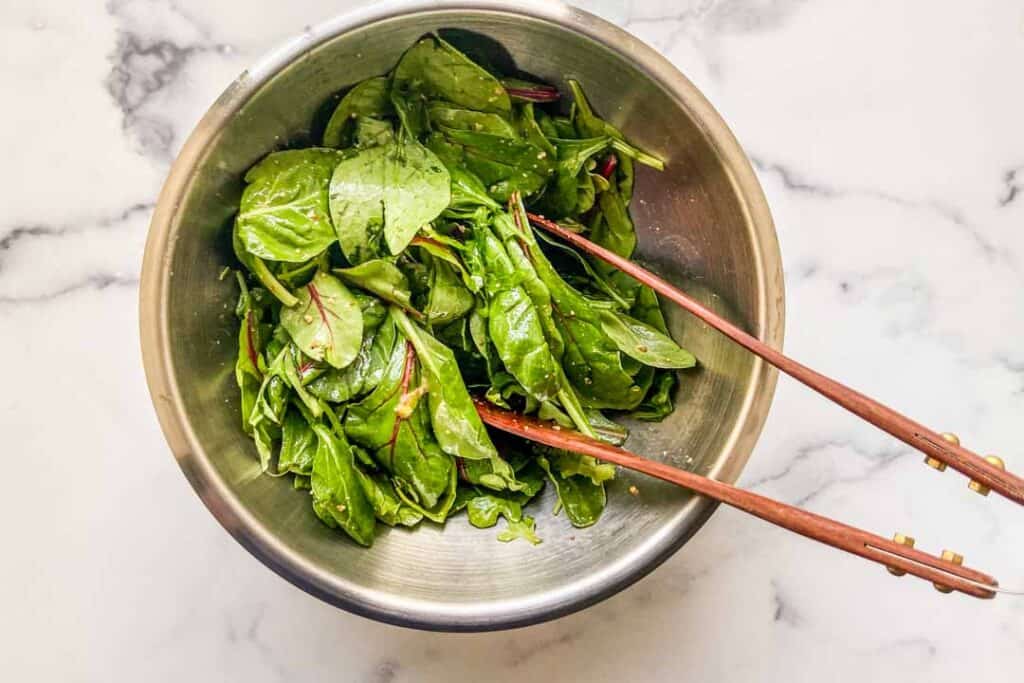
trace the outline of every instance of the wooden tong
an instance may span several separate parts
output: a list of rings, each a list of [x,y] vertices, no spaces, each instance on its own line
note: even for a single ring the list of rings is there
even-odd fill
[[[580,249],[606,262],[653,289],[767,362],[843,407],[925,454],[927,464],[940,471],[949,466],[970,478],[970,489],[986,496],[990,489],[1019,504],[1024,504],[1024,479],[1006,471],[1003,461],[995,456],[982,457],[961,446],[958,438],[952,434],[939,434],[882,404],[789,358],[713,312],[664,280],[634,263],[538,215],[528,214],[530,222],[535,226],[560,237]]]
[[[481,399],[475,399],[476,409],[485,423],[499,430],[552,447],[587,455],[676,484],[751,514],[771,523],[831,546],[882,564],[894,575],[910,574],[931,581],[939,591],[946,593],[957,591],[977,598],[992,599],[998,589],[998,582],[989,575],[962,565],[962,557],[950,551],[943,551],[941,558],[913,549],[914,540],[899,534],[891,540],[781,502],[659,462],[648,459],[621,448],[593,439],[574,431],[555,427],[532,418],[498,408]]]

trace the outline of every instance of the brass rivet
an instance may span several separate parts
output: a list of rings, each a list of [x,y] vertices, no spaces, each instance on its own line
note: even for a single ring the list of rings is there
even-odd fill
[[[983,496],[987,496],[990,492],[990,488],[975,480],[971,480],[968,485],[971,490]],[[1005,470],[1005,464],[1003,460],[997,456],[993,455],[989,455],[985,457],[986,462],[1001,470]]]
[[[926,456],[924,463],[940,472],[946,471],[947,466],[946,464],[930,456]],[[959,437],[955,434],[949,432],[945,432],[940,435],[944,440],[956,446],[960,445]]]
[[[963,556],[953,551],[944,549],[941,554],[941,558],[942,560],[959,566],[963,564]],[[947,594],[952,592],[953,588],[936,582],[932,585],[939,591]]]
[[[907,536],[901,533],[896,533],[893,537],[893,541],[898,544],[908,547],[913,548],[915,544],[915,538]],[[891,566],[887,566],[888,571],[895,576],[902,576],[906,574],[904,570]]]

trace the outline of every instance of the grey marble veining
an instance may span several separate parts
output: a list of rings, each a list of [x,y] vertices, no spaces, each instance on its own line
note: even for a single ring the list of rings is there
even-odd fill
[[[271,46],[354,3],[317,0],[266,3],[136,0],[73,3],[49,0],[0,6],[1,75],[7,92],[0,125],[5,210],[0,219],[0,350],[8,361],[0,404],[10,482],[0,500],[9,550],[0,573],[0,659],[10,680],[353,680],[374,682],[487,680],[690,681],[1010,681],[1024,666],[1024,600],[1002,597],[989,603],[938,594],[929,586],[833,552],[729,510],[720,510],[694,539],[652,575],[604,603],[556,622],[505,633],[466,635],[427,634],[387,627],[340,612],[300,592],[257,563],[212,520],[177,469],[156,426],[141,372],[137,333],[137,277],[149,215],[167,168],[195,121],[232,78]],[[579,4],[629,29],[667,55],[721,111],[756,164],[778,227],[787,274],[789,353],[939,428],[953,430],[980,452],[997,452],[1021,470],[1020,421],[1024,411],[1024,90],[1019,87],[1024,51],[1024,7],[1012,0],[959,4],[912,0],[884,5],[827,0],[590,0]],[[740,484],[884,534],[904,530],[931,552],[952,547],[1011,586],[1024,586],[1024,515],[1009,502],[970,494],[960,476],[925,469],[918,455],[784,378],[765,432]]]

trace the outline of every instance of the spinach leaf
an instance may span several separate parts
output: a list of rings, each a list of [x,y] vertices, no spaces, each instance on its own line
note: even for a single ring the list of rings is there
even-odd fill
[[[352,142],[351,124],[358,118],[369,118],[382,119],[395,114],[390,98],[390,86],[387,78],[382,76],[368,79],[357,84],[342,98],[328,122],[323,135],[323,147],[348,147]]]
[[[314,512],[327,525],[335,528],[340,526],[351,538],[361,545],[370,546],[373,542],[375,521],[373,508],[367,498],[356,469],[352,452],[343,435],[334,433],[324,425],[317,424],[312,427],[319,441],[312,468],[311,485]]]
[[[561,360],[567,377],[585,405],[592,408],[631,409],[636,407],[644,397],[644,391],[624,369],[618,346],[604,333],[599,312],[592,307],[589,301],[562,279],[551,265],[535,240],[521,201],[513,204],[516,234],[539,277],[550,293],[552,312],[565,343],[565,351]]]
[[[384,300],[398,305],[407,311],[412,309],[409,283],[405,275],[394,263],[392,259],[379,258],[371,260],[349,268],[337,269],[333,271],[346,281],[374,294]]]
[[[557,160],[554,181],[547,189],[542,197],[538,208],[548,216],[554,218],[560,218],[581,212],[586,209],[578,209],[580,199],[581,173],[590,188],[589,192],[593,195],[592,182],[587,174],[583,173],[584,165],[590,158],[606,149],[611,143],[611,138],[604,136],[595,138],[577,139],[550,139],[557,151]]]
[[[541,401],[554,400],[560,389],[558,363],[546,342],[540,317],[532,300],[521,285],[519,276],[501,241],[485,227],[476,231],[476,242],[485,266],[488,301],[488,335],[507,369],[531,396]]]
[[[675,373],[670,371],[660,371],[655,373],[651,387],[642,403],[634,410],[629,413],[631,417],[646,421],[660,421],[674,410],[672,396],[677,383],[677,377]]]
[[[367,473],[357,470],[365,494],[373,508],[375,517],[382,522],[391,526],[403,526],[412,527],[417,525],[423,518],[423,514],[403,502],[399,496],[389,478],[382,473]]]
[[[495,210],[500,209],[501,205],[489,196],[482,180],[475,173],[464,167],[464,155],[461,146],[450,143],[439,133],[433,133],[426,138],[426,146],[442,161],[449,173],[451,181],[451,198],[447,213],[462,217],[470,217],[480,206]]]
[[[475,300],[472,294],[463,284],[453,267],[444,260],[430,258],[429,263],[429,286],[426,305],[422,308],[429,325],[445,325],[466,315],[474,306]]]
[[[467,169],[481,180],[492,198],[499,201],[505,201],[516,191],[528,196],[541,190],[553,172],[554,161],[546,152],[527,141],[488,133],[442,127],[441,131],[448,142],[462,150],[462,162]]]
[[[421,227],[436,218],[449,205],[451,190],[450,177],[445,167],[433,153],[415,141],[405,140],[359,150],[338,162],[330,181],[330,213],[342,252],[352,264],[358,264],[380,255],[385,245],[392,255],[401,253]]]
[[[539,456],[537,461],[545,471],[556,490],[560,508],[565,510],[567,516],[574,527],[581,528],[590,526],[598,521],[606,505],[606,493],[603,484],[596,484],[588,477],[563,474],[552,466],[547,457]]]
[[[281,283],[263,260],[249,253],[243,243],[239,231],[239,224],[236,219],[232,232],[232,246],[236,257],[241,264],[260,280],[266,290],[270,292],[285,306],[294,306],[298,301],[285,286]]]
[[[336,240],[328,206],[328,185],[332,173],[342,157],[336,150],[311,148],[272,153],[250,170],[245,177],[248,184],[242,196],[240,208],[236,221],[239,240],[247,253],[262,259],[283,262],[303,262],[320,254]]]
[[[360,116],[355,119],[354,136],[353,144],[357,148],[365,148],[390,144],[395,141],[395,131],[390,121],[376,119],[364,116]]]
[[[681,348],[669,337],[652,326],[618,312],[603,310],[599,314],[604,333],[615,342],[621,352],[637,360],[646,365],[658,368],[679,369],[694,367],[696,363],[695,357]]]
[[[345,368],[356,358],[361,345],[363,324],[361,308],[358,301],[340,280],[320,270],[310,283],[297,292],[298,305],[281,310],[281,324],[304,354],[315,360],[324,360],[334,368]]]
[[[450,470],[448,485],[443,494],[434,505],[428,506],[422,501],[416,500],[408,484],[401,479],[394,479],[396,493],[406,506],[430,520],[440,524],[446,520],[450,513],[456,497],[457,485],[457,476],[456,471],[453,466]]]
[[[441,100],[469,110],[507,115],[512,105],[505,90],[498,80],[445,41],[433,35],[420,40],[403,55],[393,73],[391,81],[391,99],[405,128],[416,137],[426,129],[426,103],[430,100]]]
[[[428,118],[434,129],[445,127],[453,129],[481,132],[508,138],[516,138],[516,131],[505,117],[501,115],[466,109],[456,108],[445,102],[435,101],[428,104]]]

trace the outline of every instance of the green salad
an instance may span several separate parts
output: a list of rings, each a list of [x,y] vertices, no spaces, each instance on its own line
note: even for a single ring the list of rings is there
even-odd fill
[[[415,527],[425,519],[438,524],[465,510],[470,524],[486,529],[505,519],[498,539],[540,541],[525,508],[549,481],[568,522],[580,528],[596,523],[606,504],[605,483],[616,474],[613,465],[489,432],[475,411],[472,396],[619,444],[627,437],[615,415],[658,421],[671,412],[678,370],[695,366],[695,358],[671,340],[655,293],[629,277],[532,229],[528,211],[552,219],[625,257],[632,255],[637,239],[628,211],[637,163],[661,169],[661,161],[629,144],[617,129],[594,114],[579,85],[570,79],[571,107],[552,86],[498,76],[435,35],[413,44],[389,74],[359,82],[341,98],[322,132],[321,146],[272,152],[249,170],[232,234],[240,285],[237,371],[243,430],[253,438],[263,473],[290,477],[321,521],[369,547],[378,525]]]

